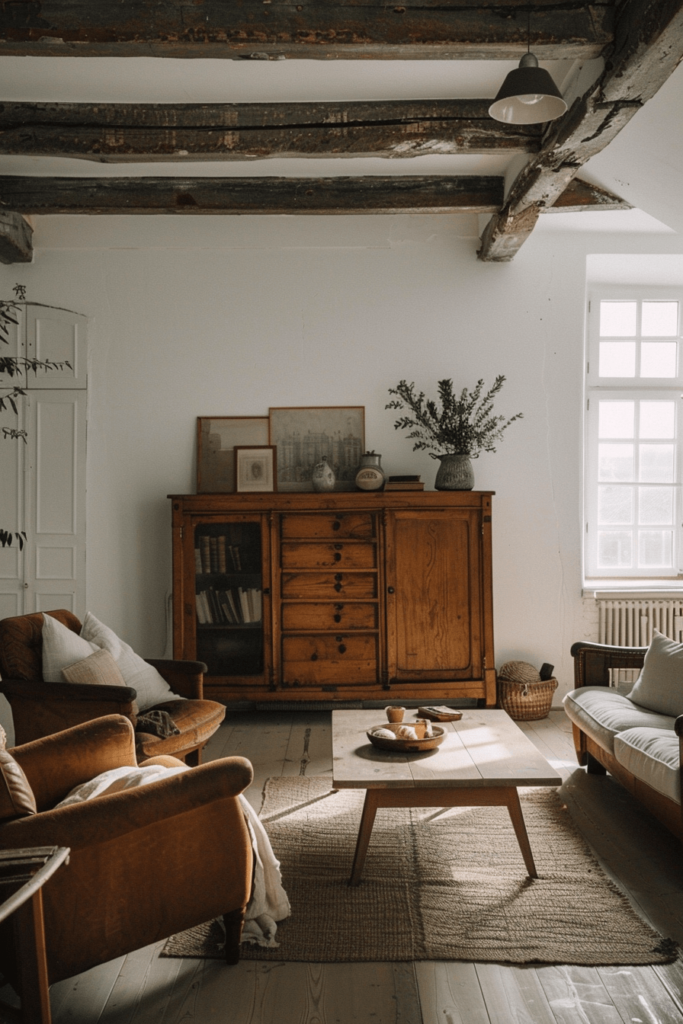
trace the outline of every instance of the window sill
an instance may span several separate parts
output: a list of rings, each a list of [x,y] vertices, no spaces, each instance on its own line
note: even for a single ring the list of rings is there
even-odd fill
[[[683,579],[667,581],[612,581],[596,582],[584,585],[582,592],[583,597],[598,600],[627,600],[631,599],[652,600],[664,600],[668,598],[683,598]]]

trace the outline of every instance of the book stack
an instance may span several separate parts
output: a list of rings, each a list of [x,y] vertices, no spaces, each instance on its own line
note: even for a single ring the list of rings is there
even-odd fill
[[[197,573],[217,573],[242,572],[242,565],[239,546],[227,544],[225,535],[216,537],[204,536],[199,537],[199,547],[195,549],[195,568]]]
[[[424,491],[424,482],[422,482],[419,475],[396,475],[394,476],[389,476],[384,488],[385,491]]]
[[[238,625],[260,623],[262,616],[262,594],[259,588],[234,587],[223,591],[210,586],[195,594],[197,617],[200,625]]]

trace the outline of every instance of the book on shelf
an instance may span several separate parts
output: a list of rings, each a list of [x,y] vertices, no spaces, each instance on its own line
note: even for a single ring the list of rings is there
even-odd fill
[[[202,561],[200,548],[198,547],[194,549],[195,557],[195,572],[200,575],[203,571]]]
[[[210,586],[196,594],[196,602],[197,618],[200,625],[224,624],[231,625],[253,624],[261,622],[262,612],[262,596],[260,588],[246,588],[238,587],[222,590]]]
[[[224,535],[220,535],[217,539],[218,555],[218,571],[221,573],[227,573],[226,548],[226,538]]]
[[[390,475],[387,482],[418,483],[421,481],[420,475],[416,474],[415,475],[411,474],[405,475]]]
[[[385,483],[384,490],[387,491],[424,491],[424,482],[418,481],[394,481],[390,480]]]
[[[200,553],[202,569],[202,573],[211,573],[210,537],[207,535],[201,535],[199,539],[200,545]]]

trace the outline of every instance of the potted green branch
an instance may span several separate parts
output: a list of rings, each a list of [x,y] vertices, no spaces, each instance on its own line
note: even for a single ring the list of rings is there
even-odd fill
[[[410,414],[399,417],[394,424],[395,429],[409,429],[408,439],[414,440],[413,450],[427,450],[432,457],[441,461],[434,487],[439,490],[471,490],[475,484],[471,460],[483,452],[496,452],[495,444],[501,440],[504,431],[512,423],[524,415],[519,413],[507,420],[502,416],[493,416],[492,411],[495,397],[501,390],[506,378],[500,374],[486,394],[482,395],[484,381],[480,379],[471,393],[464,387],[457,398],[454,393],[452,378],[437,382],[441,409],[434,400],[426,399],[423,392],[416,394],[414,384],[401,380],[396,387],[389,389],[389,394],[397,396],[384,407],[390,409],[407,410]]]

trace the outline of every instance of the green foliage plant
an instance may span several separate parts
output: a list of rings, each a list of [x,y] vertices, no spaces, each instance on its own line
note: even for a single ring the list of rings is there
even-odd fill
[[[22,357],[3,355],[0,350],[0,373],[12,381],[29,372],[36,373],[40,370],[58,370],[71,365],[66,361],[60,362]],[[8,345],[10,326],[18,324],[19,302],[26,299],[25,286],[17,284],[14,288],[15,299],[0,299],[0,341]],[[18,414],[17,399],[26,395],[26,390],[19,383],[13,383],[8,387],[0,387],[0,413],[11,411],[16,417]],[[0,547],[10,547],[15,539],[21,549],[26,538],[25,532],[14,532],[0,528]],[[26,442],[26,431],[15,427],[1,426],[0,435],[4,440],[16,440]]]
[[[414,441],[413,450],[427,450],[434,459],[446,454],[459,454],[477,458],[481,452],[494,452],[508,426],[516,420],[523,418],[523,414],[519,413],[507,420],[502,416],[494,416],[492,411],[495,398],[502,388],[506,378],[501,375],[496,377],[493,386],[483,395],[484,382],[481,378],[471,392],[464,388],[457,397],[454,392],[452,379],[438,380],[438,391],[441,407],[422,392],[416,393],[414,384],[402,380],[388,392],[396,397],[386,405],[387,409],[405,410],[410,414],[401,416],[394,423],[395,429],[409,430],[408,439]]]

